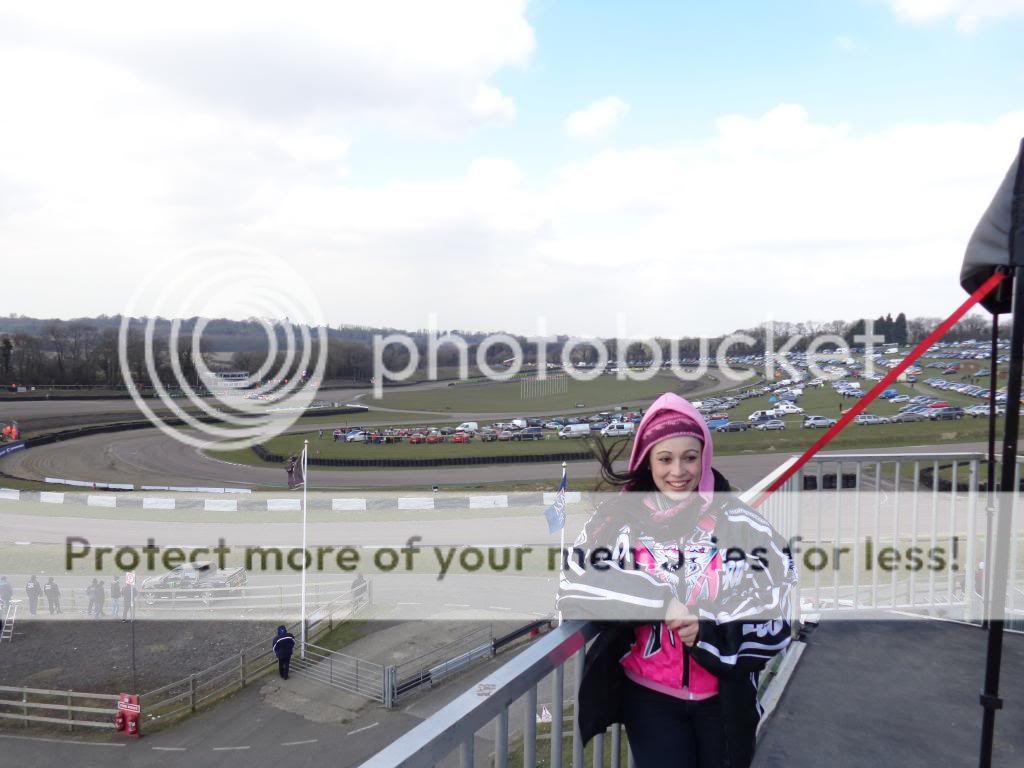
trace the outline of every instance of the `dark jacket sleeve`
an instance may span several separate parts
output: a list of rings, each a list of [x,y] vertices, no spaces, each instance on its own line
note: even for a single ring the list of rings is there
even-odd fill
[[[722,581],[717,599],[697,602],[700,627],[694,655],[700,664],[719,677],[758,671],[776,654],[783,650],[790,642],[790,598],[797,579],[795,564],[785,541],[759,513],[733,501],[719,512],[726,524],[718,529],[725,537],[721,544],[724,550]]]

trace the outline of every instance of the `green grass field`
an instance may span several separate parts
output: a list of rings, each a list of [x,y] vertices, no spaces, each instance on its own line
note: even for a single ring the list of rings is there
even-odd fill
[[[570,378],[567,383],[567,393],[523,399],[519,381],[499,382],[459,382],[451,386],[415,391],[389,390],[378,400],[369,395],[360,400],[364,405],[407,410],[468,413],[549,412],[559,410],[574,411],[579,403],[592,410],[616,404],[654,399],[657,395],[670,391],[684,395],[697,387],[695,383],[683,381],[671,374],[659,373],[648,381],[619,381],[614,376],[604,375],[593,381],[578,381]]]

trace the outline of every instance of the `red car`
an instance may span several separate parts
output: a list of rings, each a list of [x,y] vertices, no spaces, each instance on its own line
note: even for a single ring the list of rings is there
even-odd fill
[[[426,436],[426,444],[438,444],[444,442],[444,438],[441,434],[437,433],[433,433]]]
[[[949,403],[941,400],[936,402],[928,404],[927,408],[936,408],[949,407]]]
[[[408,442],[411,444],[418,444],[426,442],[426,438],[423,434],[419,433],[414,433],[408,437]]]
[[[451,443],[465,443],[467,444],[471,442],[471,436],[466,433],[457,433],[451,437]]]

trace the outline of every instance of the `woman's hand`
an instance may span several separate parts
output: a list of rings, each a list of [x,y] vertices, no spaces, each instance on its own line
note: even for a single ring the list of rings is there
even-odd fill
[[[673,597],[666,608],[665,623],[669,630],[676,632],[685,646],[691,647],[695,644],[699,629],[698,618],[690,613],[686,605]]]

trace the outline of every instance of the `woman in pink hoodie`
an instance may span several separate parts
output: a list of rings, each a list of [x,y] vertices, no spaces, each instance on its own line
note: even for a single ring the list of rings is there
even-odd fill
[[[585,741],[614,722],[624,723],[637,766],[745,766],[751,762],[759,710],[756,700],[757,672],[789,643],[788,602],[796,571],[785,542],[761,516],[735,499],[725,478],[712,468],[713,444],[703,418],[689,402],[671,392],[658,398],[643,417],[634,440],[626,472],[617,472],[612,465],[613,452],[600,448],[604,480],[625,491],[600,505],[577,539],[561,578],[558,604],[563,616],[610,622],[588,653],[580,694],[579,724]]]

